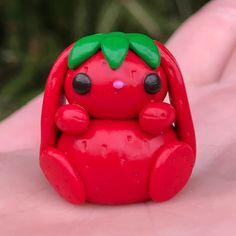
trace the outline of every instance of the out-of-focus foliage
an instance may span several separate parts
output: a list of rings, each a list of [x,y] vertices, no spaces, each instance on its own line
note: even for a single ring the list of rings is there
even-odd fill
[[[5,117],[42,91],[50,68],[60,51],[72,42],[85,35],[100,32],[117,31],[145,33],[164,42],[179,25],[180,23],[197,10],[209,0],[175,0],[171,1],[163,0],[99,0],[59,0],[0,0],[0,120]]]

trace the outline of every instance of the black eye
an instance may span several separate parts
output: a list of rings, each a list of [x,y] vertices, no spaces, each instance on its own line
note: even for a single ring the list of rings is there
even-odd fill
[[[85,94],[89,92],[90,92],[91,86],[91,81],[89,77],[87,77],[89,76],[83,73],[80,73],[76,75],[73,80],[72,84],[75,91],[80,94]]]
[[[147,93],[154,94],[160,91],[161,87],[161,81],[158,75],[154,73],[152,73],[148,74],[145,78],[144,83],[144,88]]]

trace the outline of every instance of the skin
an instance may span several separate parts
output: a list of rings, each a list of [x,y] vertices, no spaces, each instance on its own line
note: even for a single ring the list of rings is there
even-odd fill
[[[158,230],[164,234],[168,228],[168,234],[179,232],[188,232],[192,235],[209,232],[220,235],[227,230],[231,235],[235,234],[235,229],[233,225],[236,209],[233,203],[236,194],[230,190],[235,186],[233,165],[236,149],[234,144],[236,140],[235,115],[236,117],[235,103],[236,95],[235,91],[236,57],[236,2],[232,0],[216,0],[207,5],[183,24],[173,35],[168,42],[167,46],[177,59],[184,76],[194,119],[197,137],[198,153],[197,173],[187,188],[178,199],[162,206],[172,205],[166,210],[159,206],[142,204],[135,208],[93,208],[89,206],[82,208],[78,215],[78,209],[60,200],[55,200],[54,193],[48,194],[48,185],[41,180],[42,190],[36,189],[34,184],[28,184],[27,179],[20,176],[18,169],[20,164],[17,164],[20,156],[24,164],[32,156],[37,156],[39,141],[40,112],[42,97],[39,96],[0,124],[0,150],[10,165],[6,165],[4,180],[0,182],[1,188],[7,191],[2,191],[1,200],[3,204],[3,211],[7,216],[2,217],[1,226],[5,226],[5,231],[9,233],[10,227],[5,225],[11,217],[23,225],[25,231],[30,232],[27,227],[29,217],[35,227],[30,230],[44,228],[43,232],[50,234],[53,225],[60,223],[66,227],[60,233],[65,233],[75,225],[76,220],[82,222],[81,227],[75,228],[74,232],[89,232],[90,224],[84,224],[84,218],[92,221],[97,217],[97,232],[119,235],[105,227],[103,218],[108,217],[107,222],[110,228],[119,229],[119,233],[129,231],[134,233],[134,228],[127,225],[121,227],[120,223],[130,222],[132,219],[139,222],[138,228],[148,235]],[[12,190],[7,187],[14,176],[19,179],[17,183],[22,187]],[[29,163],[26,175],[36,171],[34,161]],[[215,199],[214,189],[208,186],[214,186],[221,193]],[[191,230],[194,223],[200,225],[197,232]],[[219,177],[224,174],[225,179],[232,179],[230,183],[224,181]],[[219,220],[221,227],[216,231],[216,224]],[[11,226],[11,232],[17,232],[15,228],[20,227],[16,225],[13,230]],[[18,202],[24,202],[24,207],[16,203]],[[167,227],[171,220],[172,228]],[[193,215],[191,209],[196,206]],[[20,150],[30,149],[34,152]],[[21,138],[13,138],[21,134]],[[122,214],[122,220],[117,216]],[[127,210],[127,214],[123,214],[125,209]],[[182,204],[180,198],[184,199]],[[153,224],[154,220],[158,222]]]

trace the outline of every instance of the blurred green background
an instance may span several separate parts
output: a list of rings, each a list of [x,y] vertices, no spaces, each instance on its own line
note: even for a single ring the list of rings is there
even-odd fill
[[[106,0],[62,0],[58,1],[54,0],[0,0],[0,120],[1,120],[38,94],[43,91],[44,86],[49,70],[57,56],[65,47],[82,36],[99,32],[117,31],[146,33],[164,43],[177,27],[188,17],[205,4],[209,0],[112,0]]]

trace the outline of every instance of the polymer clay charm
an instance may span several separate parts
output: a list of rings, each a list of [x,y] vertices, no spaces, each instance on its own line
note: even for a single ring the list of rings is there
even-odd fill
[[[153,40],[144,34],[114,32],[105,34],[96,34],[84,37],[63,51],[51,69],[46,85],[42,110],[41,133],[40,165],[48,181],[61,196],[72,203],[81,204],[85,201],[102,204],[124,204],[145,201],[151,199],[158,202],[168,200],[177,194],[184,186],[191,175],[195,160],[196,152],[194,129],[182,75],[173,56],[160,42]],[[163,101],[168,94],[170,103]]]

